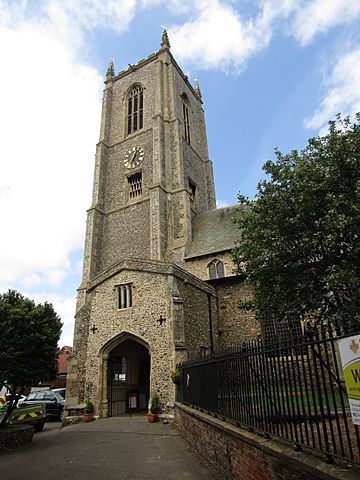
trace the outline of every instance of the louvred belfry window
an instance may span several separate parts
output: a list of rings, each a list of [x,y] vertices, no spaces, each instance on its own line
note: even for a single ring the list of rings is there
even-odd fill
[[[189,113],[189,103],[187,95],[184,92],[181,97],[182,97],[183,114],[184,130],[184,136],[187,143],[190,144],[190,134]]]
[[[132,200],[141,196],[142,194],[142,174],[143,173],[139,172],[128,178],[129,192],[129,199]]]
[[[184,102],[183,107],[184,125],[184,130],[185,138],[188,144],[190,144],[190,135],[189,120],[189,116],[188,107]]]
[[[138,130],[143,128],[143,91],[142,87],[138,86],[134,86],[129,93],[127,105],[128,105],[128,114],[127,133],[130,134]]]

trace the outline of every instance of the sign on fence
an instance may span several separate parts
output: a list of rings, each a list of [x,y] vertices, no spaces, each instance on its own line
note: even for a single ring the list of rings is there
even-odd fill
[[[344,375],[345,382],[353,421],[355,425],[360,425],[360,334],[345,338],[339,340],[339,348]]]

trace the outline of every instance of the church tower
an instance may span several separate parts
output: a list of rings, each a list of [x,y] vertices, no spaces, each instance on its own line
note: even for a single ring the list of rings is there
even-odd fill
[[[171,55],[168,34],[164,31],[160,50],[115,76],[112,61],[106,75],[102,112],[100,138],[97,149],[92,205],[88,212],[85,259],[84,264],[83,285],[121,259],[136,258],[180,262],[186,255],[191,239],[191,221],[193,213],[201,213],[215,208],[215,196],[211,162],[209,161],[202,99],[198,81],[193,88]]]
[[[95,402],[97,413],[102,416],[117,415],[127,412],[131,394],[136,408],[146,410],[149,399],[155,392],[159,394],[163,407],[173,402],[175,391],[168,374],[178,362],[212,349],[212,326],[215,320],[216,295],[214,288],[187,271],[185,261],[192,243],[192,218],[215,208],[215,196],[212,167],[208,154],[204,115],[199,84],[191,85],[171,54],[168,36],[164,30],[160,50],[116,75],[112,60],[107,71],[103,98],[100,137],[97,145],[92,203],[87,215],[87,220],[82,283],[78,291],[74,338],[74,351],[69,367],[67,385],[67,416],[76,415],[88,398]]]

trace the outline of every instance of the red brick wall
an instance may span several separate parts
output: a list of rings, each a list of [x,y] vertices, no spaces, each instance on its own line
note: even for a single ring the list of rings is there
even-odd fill
[[[291,480],[360,479],[360,470],[356,467],[348,468],[325,464],[323,460],[309,453],[299,452],[275,440],[270,440],[236,427],[198,411],[176,403],[175,410],[175,427],[201,459],[223,480]]]

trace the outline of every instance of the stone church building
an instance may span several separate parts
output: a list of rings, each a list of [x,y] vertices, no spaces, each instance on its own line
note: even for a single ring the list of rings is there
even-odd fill
[[[149,399],[155,392],[159,394],[164,410],[169,409],[174,401],[176,391],[169,375],[177,363],[224,349],[256,335],[259,329],[252,315],[237,310],[236,302],[251,295],[241,277],[234,275],[230,252],[238,235],[238,230],[231,220],[242,212],[238,206],[216,209],[212,164],[209,160],[202,98],[198,82],[193,87],[172,56],[168,36],[164,30],[160,50],[116,75],[112,61],[107,72],[103,99],[100,138],[97,144],[92,203],[87,213],[87,221],[82,282],[78,291],[73,350],[68,369],[66,415],[73,416],[80,412],[86,400],[92,400],[99,416],[116,416],[127,412],[130,400],[138,410],[147,410]]]

